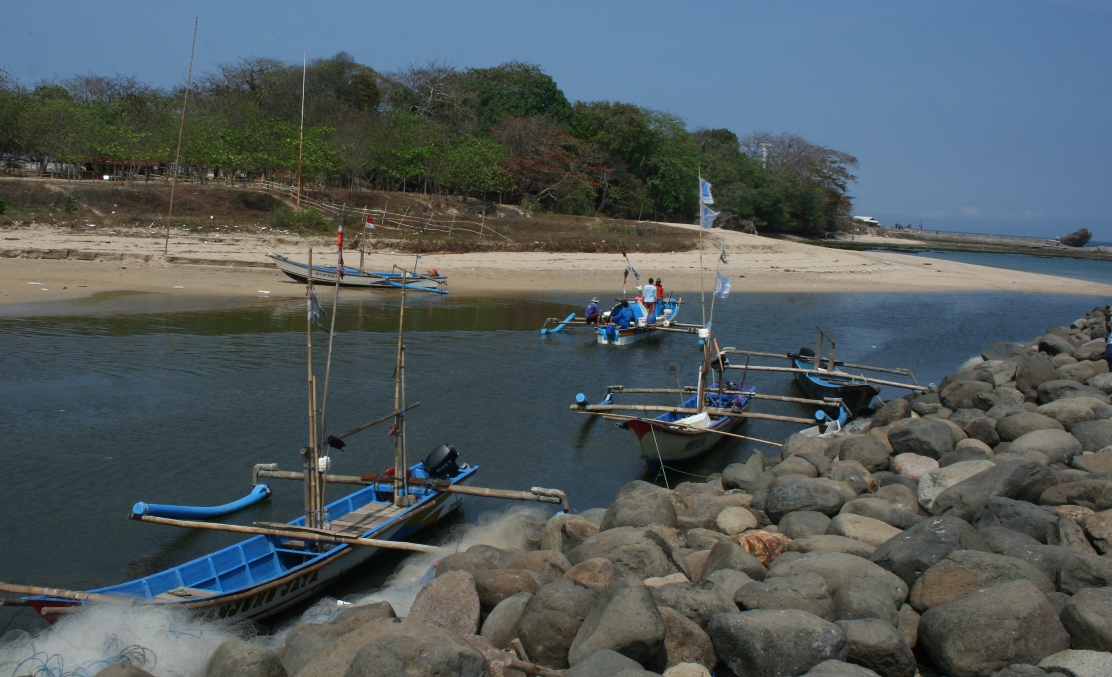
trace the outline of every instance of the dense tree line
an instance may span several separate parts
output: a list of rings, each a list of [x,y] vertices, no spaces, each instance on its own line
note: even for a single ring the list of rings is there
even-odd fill
[[[697,211],[696,178],[699,173],[714,184],[717,207],[768,230],[805,232],[830,231],[846,221],[852,203],[847,189],[858,161],[851,155],[816,145],[796,135],[753,134],[741,139],[728,129],[687,130],[683,118],[625,103],[568,101],[553,79],[535,65],[511,62],[492,68],[459,69],[437,62],[382,74],[342,53],[309,64],[305,80],[305,122],[302,167],[303,179],[323,185],[362,186],[518,202],[527,210],[691,221]],[[0,152],[10,167],[16,161],[70,168],[111,161],[133,175],[163,174],[175,155],[183,91],[163,91],[126,76],[83,76],[26,87],[0,72]],[[262,57],[221,66],[192,84],[184,130],[181,167],[191,175],[228,180],[265,177],[288,181],[297,171],[302,80],[301,66]]]

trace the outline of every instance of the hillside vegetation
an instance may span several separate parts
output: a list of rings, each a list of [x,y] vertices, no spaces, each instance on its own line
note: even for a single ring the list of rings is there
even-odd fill
[[[192,83],[185,122],[181,174],[196,181],[238,182],[264,178],[292,183],[300,161],[305,182],[320,191],[334,188],[386,190],[517,205],[525,215],[542,212],[630,219],[693,221],[697,211],[696,179],[699,173],[715,185],[716,208],[726,211],[719,224],[739,228],[747,219],[760,230],[816,234],[843,226],[852,204],[847,189],[858,161],[852,155],[818,145],[792,134],[753,133],[741,138],[730,129],[687,129],[683,118],[621,102],[569,102],[555,81],[535,65],[510,62],[496,67],[460,69],[436,62],[383,74],[342,53],[310,63],[306,76],[304,144],[299,158],[302,66],[265,58],[248,58],[199,77]],[[0,154],[9,173],[101,176],[102,171],[123,178],[165,178],[175,156],[183,92],[160,90],[128,77],[90,75],[26,86],[0,73]]]

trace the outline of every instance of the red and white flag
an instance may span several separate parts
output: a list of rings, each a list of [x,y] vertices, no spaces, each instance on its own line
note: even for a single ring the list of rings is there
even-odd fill
[[[365,229],[376,229],[373,217],[368,215],[365,220]]]
[[[337,280],[342,279],[344,274],[344,266],[342,253],[343,249],[343,228],[341,224],[338,229],[337,240],[338,251],[337,274]]]

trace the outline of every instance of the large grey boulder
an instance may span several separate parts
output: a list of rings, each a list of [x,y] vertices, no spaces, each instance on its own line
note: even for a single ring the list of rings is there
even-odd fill
[[[804,481],[780,481],[770,486],[765,502],[765,511],[774,522],[778,522],[786,514],[797,511],[814,511],[829,515],[835,515],[846,501],[845,495],[837,489],[818,482]]]
[[[996,431],[1001,440],[1010,442],[1028,433],[1038,430],[1064,430],[1064,426],[1059,422],[1048,416],[1030,411],[1026,411],[1002,419],[997,422]]]
[[[1090,473],[1108,473],[1112,474],[1112,449],[1106,448],[1098,452],[1087,454],[1079,454],[1073,457],[1071,464],[1074,468]]]
[[[915,677],[917,670],[914,655],[895,627],[884,621],[876,619],[860,619],[856,620],[840,620],[835,623],[845,632],[849,648],[848,661],[870,669],[882,677]]]
[[[974,528],[963,520],[953,516],[945,515],[928,519],[906,530],[878,548],[868,559],[884,569],[893,573],[909,586],[928,569],[939,562],[955,550],[985,550],[984,546]]]
[[[644,670],[640,664],[635,661],[612,650],[601,650],[573,666],[564,673],[567,677],[645,677],[655,674]]]
[[[784,677],[801,675],[825,660],[845,660],[848,654],[848,646],[844,631],[834,624],[802,611],[792,610],[757,610],[738,613],[714,615],[707,629],[720,661],[726,665],[739,677]]]
[[[532,570],[516,569],[494,569],[494,570],[474,572],[472,575],[482,610],[490,610],[506,598],[522,592],[534,593],[547,582],[541,575]]]
[[[1077,591],[1066,604],[1059,617],[1070,636],[1070,646],[1075,649],[1084,649],[1097,651],[1112,652],[1112,588],[1086,588]]]
[[[542,538],[542,548],[546,550],[553,550],[566,553],[574,549],[594,535],[598,534],[600,530],[599,526],[580,515],[562,513],[554,516],[548,520]]]
[[[1034,451],[1044,454],[1051,463],[1069,463],[1071,459],[1082,451],[1082,443],[1070,433],[1063,430],[1051,429],[1044,429],[1028,432],[1013,440],[1008,451],[1015,453],[1023,453],[1027,451]]]
[[[397,675],[414,674],[435,676],[484,677],[487,673],[486,661],[482,654],[460,636],[433,622],[421,619],[408,618],[399,623],[393,623],[384,627],[382,632],[359,650],[355,655],[344,677],[392,677]]]
[[[877,547],[903,531],[877,519],[860,515],[843,513],[833,518],[829,530],[829,534],[850,538]]]
[[[955,515],[965,520],[971,520],[982,502],[993,496],[1002,496],[1036,503],[1043,491],[1055,483],[1054,474],[1044,465],[1029,459],[1020,459],[1012,461],[1002,462],[943,491],[934,501],[931,512],[937,515],[953,510]]]
[[[1072,595],[1085,588],[1099,588],[1112,586],[1112,558],[1105,557],[1089,554],[1076,553],[1075,557],[1067,559],[1062,562],[1058,575],[1058,586],[1061,591]]]
[[[1058,652],[1039,661],[1039,667],[1055,675],[1067,675],[1071,677],[1106,677],[1112,674],[1112,654],[1088,650],[1070,650]]]
[[[982,381],[961,381],[950,384],[940,391],[940,398],[942,405],[952,410],[972,408],[974,398],[977,394],[991,392],[995,386],[995,382],[989,383]]]
[[[1053,356],[1058,355],[1071,355],[1074,349],[1074,345],[1065,337],[1055,333],[1049,333],[1039,338],[1038,347],[1039,351]]]
[[[996,465],[990,460],[986,459],[974,459],[957,462],[938,469],[929,471],[920,478],[917,493],[917,499],[920,506],[927,510],[931,510],[936,499],[945,490]]]
[[[713,644],[705,631],[692,621],[670,607],[659,607],[658,611],[665,625],[665,650],[668,668],[683,663],[695,663],[703,666],[709,671],[713,670],[718,662]]]
[[[618,579],[626,576],[626,572],[610,560],[602,557],[595,557],[575,565],[564,574],[564,578],[576,581],[600,593]]]
[[[204,677],[286,677],[287,672],[277,654],[269,649],[257,644],[235,639],[228,639],[221,643],[210,657],[204,669]]]
[[[1112,510],[1106,510],[1085,516],[1082,525],[1085,532],[1099,553],[1108,556],[1112,551]]]
[[[1025,393],[1034,393],[1037,387],[1044,382],[1057,379],[1056,369],[1045,355],[1035,354],[1026,359],[1018,368],[1016,378],[1016,388]]]
[[[912,453],[936,459],[953,450],[954,446],[953,435],[949,425],[942,421],[924,418],[914,420],[888,432],[888,439],[893,448],[894,454]]]
[[[735,592],[733,600],[742,611],[760,609],[798,609],[828,620],[834,620],[834,605],[827,582],[821,577],[811,572],[799,575],[771,578],[764,582],[753,582],[742,586]]]
[[[890,588],[876,581],[865,579],[854,579],[845,582],[834,591],[832,597],[834,604],[836,620],[879,619],[895,625],[898,621],[898,610],[901,605],[900,600],[894,601]]]
[[[1015,342],[997,342],[992,344],[982,351],[981,358],[987,361],[1004,360],[1015,355],[1024,353],[1025,351],[1023,344]]]
[[[1071,379],[1054,379],[1042,383],[1037,387],[1038,399],[1038,404],[1044,404],[1062,399],[1077,397],[1092,397],[1108,403],[1108,395],[1099,389],[1081,383]]]
[[[435,564],[435,576],[439,577],[453,571],[462,571],[470,573],[483,570],[491,570],[496,568],[493,562],[488,558],[477,553],[465,552],[457,552],[447,555]]]
[[[1091,398],[1078,397],[1058,400],[1037,407],[1036,412],[1055,419],[1068,429],[1080,422],[1097,418],[1093,410],[1094,406],[1101,406],[1105,404]]]
[[[1084,451],[1097,451],[1112,445],[1112,421],[1101,419],[1077,423],[1070,430],[1071,434],[1079,440]]]
[[[970,438],[980,441],[990,447],[995,447],[1000,441],[1000,437],[996,429],[997,420],[986,415],[982,415],[970,421],[961,427]]]
[[[918,512],[917,496],[913,490],[900,484],[883,487],[873,496],[865,496],[846,503],[841,510],[841,514],[848,514],[859,515],[877,520],[901,530],[909,527],[922,521],[926,517]],[[901,494],[899,502],[889,500],[889,496],[893,494],[898,490]]]
[[[409,618],[422,618],[439,624],[461,635],[475,634],[479,630],[480,602],[473,576],[465,571],[454,571],[435,578],[417,593],[410,610]]]
[[[833,593],[853,581],[863,580],[876,582],[887,590],[893,604],[898,605],[906,599],[908,592],[908,585],[898,576],[867,559],[846,554],[831,552],[810,552],[788,560],[786,554],[772,564],[766,577],[766,581],[783,576],[797,576],[810,573],[815,574],[823,578]]]
[[[649,669],[662,669],[667,663],[664,644],[666,627],[650,591],[641,582],[628,580],[615,583],[600,597],[580,627],[569,650],[568,661],[573,665],[604,649],[610,649],[635,660]]]
[[[505,650],[510,648],[510,642],[520,634],[518,626],[527,604],[532,597],[532,593],[524,592],[512,596],[504,600],[492,609],[483,623],[480,632],[481,636],[487,638],[496,649]]]
[[[521,632],[521,641],[531,660],[544,665],[559,668],[568,668],[568,652],[584,620],[596,604],[598,596],[593,590],[577,582],[565,579],[541,587],[526,604],[518,625]]]
[[[601,531],[619,527],[643,527],[658,524],[674,528],[677,526],[677,512],[668,490],[640,480],[636,480],[625,485],[620,489],[605,514],[600,525]]]
[[[1048,487],[1040,496],[1038,502],[1043,505],[1077,505],[1099,511],[1112,508],[1112,480],[1106,479],[1094,479],[1065,482]]]
[[[987,551],[999,554],[1004,553],[1008,548],[1031,545],[1039,545],[1038,541],[1026,534],[1002,527],[984,527],[977,530]]]
[[[911,416],[911,404],[906,399],[898,398],[889,401],[882,406],[873,416],[869,425],[874,429],[883,427],[889,425],[894,422]]]
[[[759,560],[739,545],[731,541],[718,541],[710,550],[702,571],[704,579],[715,572],[722,569],[728,569],[742,572],[755,580],[761,580],[765,577],[766,569]]]
[[[667,576],[673,573],[682,573],[690,578],[690,571],[677,550],[659,534],[648,528],[618,527],[599,532],[566,554],[572,566],[596,557],[603,557],[612,561],[628,575],[642,580],[646,578]]]
[[[877,547],[867,543],[838,535],[823,534],[823,535],[810,536],[793,540],[788,545],[788,552],[807,553],[821,551],[844,553],[866,558],[874,552]]]
[[[547,550],[537,549],[520,555],[509,563],[508,568],[515,569],[527,569],[537,572],[549,582],[559,579],[572,567],[564,553],[554,550]]]
[[[1062,573],[1067,564],[1078,558],[1081,554],[1067,548],[1060,546],[1043,545],[1036,542],[1032,544],[1014,545],[999,553],[1022,560],[1034,566],[1050,579],[1060,585]]]
[[[1044,593],[1026,579],[1001,584],[963,597],[953,602],[934,607],[922,614],[919,632],[919,645],[935,666],[951,677],[982,677],[1015,663],[1037,664],[1041,659],[1069,647],[1069,637]]]
[[[839,459],[844,460],[852,460],[860,463],[871,472],[887,469],[889,462],[889,451],[886,445],[875,439],[867,436],[855,436],[843,440],[839,447]]]
[[[792,539],[796,539],[814,535],[825,534],[831,521],[830,517],[822,513],[814,511],[798,511],[789,513],[782,517],[778,525],[779,531]]]
[[[972,520],[972,525],[979,530],[986,527],[1003,527],[1029,535],[1040,543],[1052,545],[1062,545],[1081,552],[1094,553],[1093,548],[1088,544],[1083,529],[1059,511],[1049,507],[1002,497],[992,497],[983,502]]]
[[[657,605],[672,608],[701,627],[705,627],[713,614],[735,612],[737,608],[732,600],[721,587],[711,581],[699,581],[692,583],[677,583],[664,585],[652,591],[652,595]]]
[[[831,659],[822,662],[811,669],[802,677],[880,677],[877,673],[869,669],[862,666]]]
[[[762,471],[754,466],[746,463],[735,463],[727,466],[722,472],[721,482],[724,489],[729,490],[737,489],[747,493],[752,493],[752,489],[754,489]]]
[[[1003,555],[971,550],[956,550],[922,574],[911,588],[909,600],[915,610],[921,612],[939,605],[949,603],[975,591],[985,589],[1004,582],[1019,580],[1027,580],[1045,593],[1055,592],[1055,584],[1038,569],[1023,560]]]
[[[287,633],[285,640],[285,653],[281,661],[290,675],[301,675],[304,668],[310,673],[343,673],[362,644],[369,640],[370,636],[357,632],[362,628],[373,634],[378,631],[372,627],[368,628],[374,621],[397,618],[393,608],[388,602],[379,602],[371,604],[345,608],[339,615],[325,623],[304,623],[296,625]],[[347,635],[364,638],[351,641],[339,641]],[[329,658],[339,659],[330,662],[331,670],[321,663],[327,663]],[[336,646],[343,647],[337,652]]]

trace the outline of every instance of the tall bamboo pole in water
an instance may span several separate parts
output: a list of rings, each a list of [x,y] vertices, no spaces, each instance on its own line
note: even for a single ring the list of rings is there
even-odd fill
[[[405,427],[404,350],[404,314],[406,295],[406,270],[402,268],[402,279],[395,380],[395,409],[398,413],[395,417],[395,456],[394,460],[395,478],[394,504],[399,507],[407,507],[413,503],[413,497],[408,493]]]
[[[196,37],[199,18],[195,18],[195,24],[192,43],[190,60],[179,128],[179,134],[172,178],[167,221],[167,226],[164,245],[164,257],[168,256],[168,245],[172,221],[173,204],[179,166],[186,111],[191,81],[191,73],[194,60]]]
[[[311,246],[308,257],[307,296],[307,365],[309,445],[304,451],[304,460],[305,480],[304,493],[305,525],[311,527],[317,526],[314,514],[316,490],[317,457],[316,448],[316,408],[315,404],[316,394],[315,377],[313,373],[312,346],[313,306],[315,294],[312,279],[313,272],[312,251]]]
[[[343,265],[342,257],[343,241],[343,228],[342,224],[338,227],[337,242],[337,272],[335,282],[334,298],[327,353],[320,426],[318,438],[324,444],[323,455],[327,458],[329,454],[327,443],[326,421],[330,374],[330,369],[335,331],[338,302]],[[318,503],[322,510],[325,503],[326,473],[321,472],[318,489],[319,498]]]

